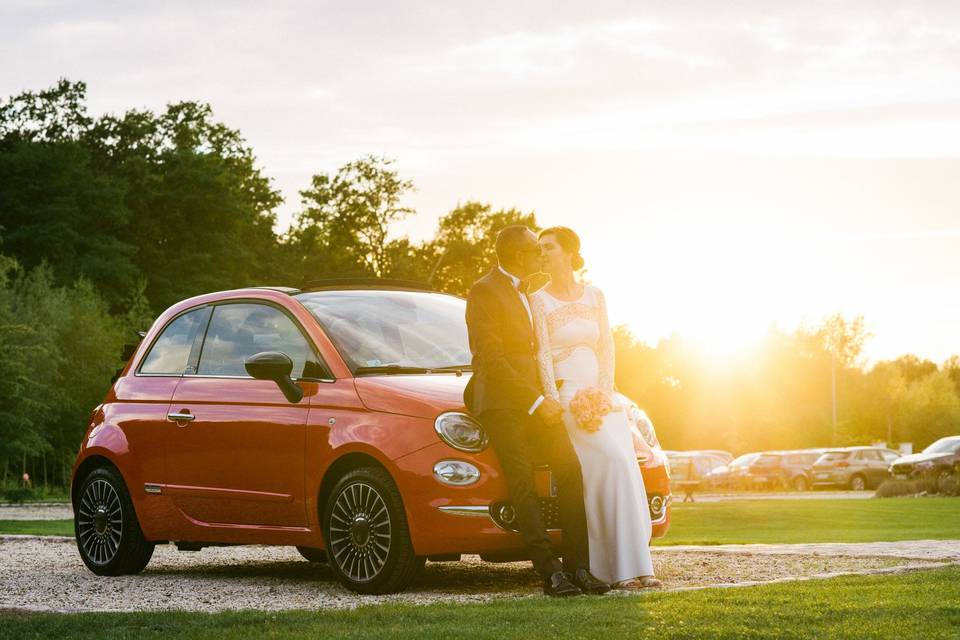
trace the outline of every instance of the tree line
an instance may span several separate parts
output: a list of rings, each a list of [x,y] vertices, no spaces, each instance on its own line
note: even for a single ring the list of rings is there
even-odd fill
[[[413,186],[387,157],[365,156],[328,173],[317,173],[300,193],[300,208],[287,232],[276,232],[276,211],[283,200],[240,132],[217,121],[209,105],[190,101],[169,104],[162,112],[132,109],[122,114],[90,115],[84,83],[62,80],[46,90],[18,94],[0,102],[0,372],[0,466],[4,485],[16,481],[25,470],[41,482],[64,485],[90,411],[107,391],[123,343],[133,341],[165,307],[187,297],[210,291],[260,284],[302,285],[314,279],[357,276],[428,280],[436,289],[460,295],[494,263],[493,238],[508,223],[537,227],[536,214],[472,201],[458,205],[440,219],[434,237],[418,243],[391,235],[396,223],[416,213],[403,203]],[[710,370],[679,336],[647,346],[622,327],[617,329],[618,385],[647,408],[666,447],[722,448],[734,451],[892,439],[925,444],[935,437],[960,431],[960,362],[956,357],[940,366],[908,356],[864,370],[856,361],[863,338],[862,325],[837,317],[819,328],[788,335],[772,334],[750,362],[720,371]],[[839,415],[834,427],[829,387],[831,365],[837,377]]]

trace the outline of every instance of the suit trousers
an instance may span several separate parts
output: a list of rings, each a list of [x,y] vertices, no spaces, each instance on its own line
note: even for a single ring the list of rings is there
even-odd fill
[[[548,425],[538,418],[517,410],[490,410],[477,417],[488,434],[504,473],[513,506],[516,512],[519,531],[529,548],[535,570],[545,578],[559,570],[573,572],[580,568],[589,569],[588,537],[583,498],[582,476],[578,458],[563,425]],[[545,463],[549,465],[557,484],[562,534],[562,566],[554,553],[544,525],[534,480],[534,466]]]

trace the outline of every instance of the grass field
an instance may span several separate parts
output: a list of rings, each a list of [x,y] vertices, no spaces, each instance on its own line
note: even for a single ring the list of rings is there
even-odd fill
[[[646,594],[639,597],[578,598],[560,601],[542,598],[497,601],[489,604],[383,605],[352,610],[278,613],[236,612],[209,614],[168,612],[144,614],[45,614],[0,612],[0,627],[9,638],[232,638],[236,637],[313,638],[335,637],[341,640],[369,637],[440,639],[463,637],[499,640],[515,638],[691,638],[923,638],[927,640],[957,638],[960,631],[960,568],[954,567],[892,576],[860,576],[741,588]]]
[[[665,538],[657,541],[657,545],[702,544],[853,542],[861,542],[927,539],[960,539],[960,498],[891,498],[862,500],[752,500],[705,503],[679,503],[673,505],[671,528]]]
[[[57,535],[74,536],[73,520],[0,520],[0,534]]]
[[[960,539],[960,498],[892,498],[865,500],[754,500],[674,504],[671,529],[665,539],[657,541],[657,545],[700,544],[844,542],[860,542],[923,539]],[[0,532],[42,535],[73,535],[73,525],[71,520],[43,521],[8,521],[0,521]]]

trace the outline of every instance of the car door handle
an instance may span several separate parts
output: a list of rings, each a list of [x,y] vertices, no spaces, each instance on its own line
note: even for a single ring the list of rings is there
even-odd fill
[[[177,422],[192,421],[196,417],[188,412],[183,412],[179,413],[167,413],[167,419],[173,421]]]

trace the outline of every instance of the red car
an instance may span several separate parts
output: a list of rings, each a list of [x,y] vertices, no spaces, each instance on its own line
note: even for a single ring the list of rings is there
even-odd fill
[[[98,575],[133,574],[147,566],[156,543],[172,541],[186,551],[212,545],[249,544],[295,545],[308,560],[326,560],[345,587],[364,594],[400,591],[411,583],[426,560],[453,560],[468,552],[492,560],[523,558],[523,547],[498,461],[481,426],[465,411],[462,394],[471,369],[462,299],[395,282],[322,283],[307,291],[285,288],[250,288],[202,295],[176,304],[162,314],[136,347],[102,404],[94,410],[73,471],[72,495],[78,548],[85,564]],[[657,538],[669,527],[669,480],[662,459],[642,467]],[[548,526],[557,524],[550,472],[543,468],[538,479]],[[659,450],[651,425],[644,437]]]

